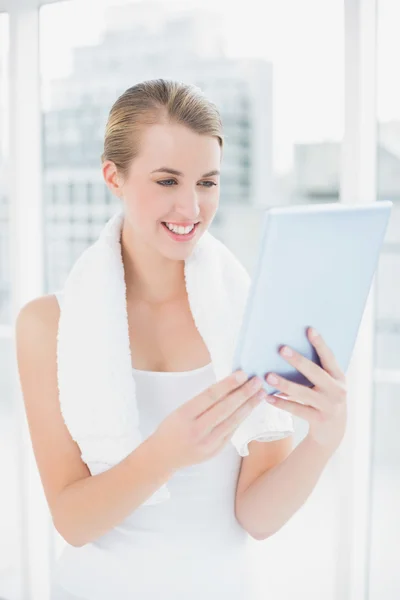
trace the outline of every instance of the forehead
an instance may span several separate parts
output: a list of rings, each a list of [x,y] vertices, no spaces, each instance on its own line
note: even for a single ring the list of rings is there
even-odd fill
[[[145,163],[150,167],[157,168],[162,165],[166,165],[184,172],[193,170],[197,172],[200,168],[204,172],[219,168],[221,155],[219,143],[215,136],[200,134],[181,124],[156,124],[144,127],[141,133],[139,154],[137,158],[141,163]]]

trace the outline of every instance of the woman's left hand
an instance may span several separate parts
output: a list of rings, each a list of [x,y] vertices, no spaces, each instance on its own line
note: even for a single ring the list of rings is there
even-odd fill
[[[308,421],[309,425],[308,437],[313,439],[322,447],[333,453],[341,443],[345,433],[347,418],[347,399],[346,378],[339,366],[331,350],[324,341],[321,335],[312,336],[312,328],[308,328],[307,335],[319,355],[322,368],[292,349],[293,356],[285,356],[284,352],[285,346],[280,350],[280,355],[305,376],[315,386],[311,388],[290,381],[273,373],[268,373],[265,377],[266,381],[278,389],[285,399],[270,395],[265,399],[275,406]],[[278,381],[272,381],[268,378],[274,374]]]

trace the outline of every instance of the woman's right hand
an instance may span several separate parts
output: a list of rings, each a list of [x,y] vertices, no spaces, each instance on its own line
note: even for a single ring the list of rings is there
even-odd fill
[[[252,411],[268,394],[262,389],[263,381],[258,377],[253,377],[241,384],[236,377],[239,373],[244,374],[241,370],[235,372],[214,384],[170,413],[160,424],[152,435],[159,442],[164,456],[173,470],[199,463],[209,459],[219,452],[233,434],[235,430]],[[256,395],[261,389],[262,397]]]

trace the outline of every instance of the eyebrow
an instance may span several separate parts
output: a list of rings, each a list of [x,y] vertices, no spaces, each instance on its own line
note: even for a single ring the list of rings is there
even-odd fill
[[[183,176],[185,175],[181,172],[175,169],[167,167],[160,167],[160,168],[153,170],[152,173],[161,172],[167,173],[178,176]],[[220,171],[218,170],[213,170],[209,172],[202,175],[202,177],[210,177],[216,175],[220,175]]]

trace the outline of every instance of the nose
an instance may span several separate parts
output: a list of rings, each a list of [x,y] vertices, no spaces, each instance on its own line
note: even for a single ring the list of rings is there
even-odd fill
[[[192,222],[196,222],[199,220],[200,212],[200,205],[198,197],[197,190],[192,192],[186,192],[176,201],[174,209],[177,215],[179,214],[182,220],[186,220]]]

